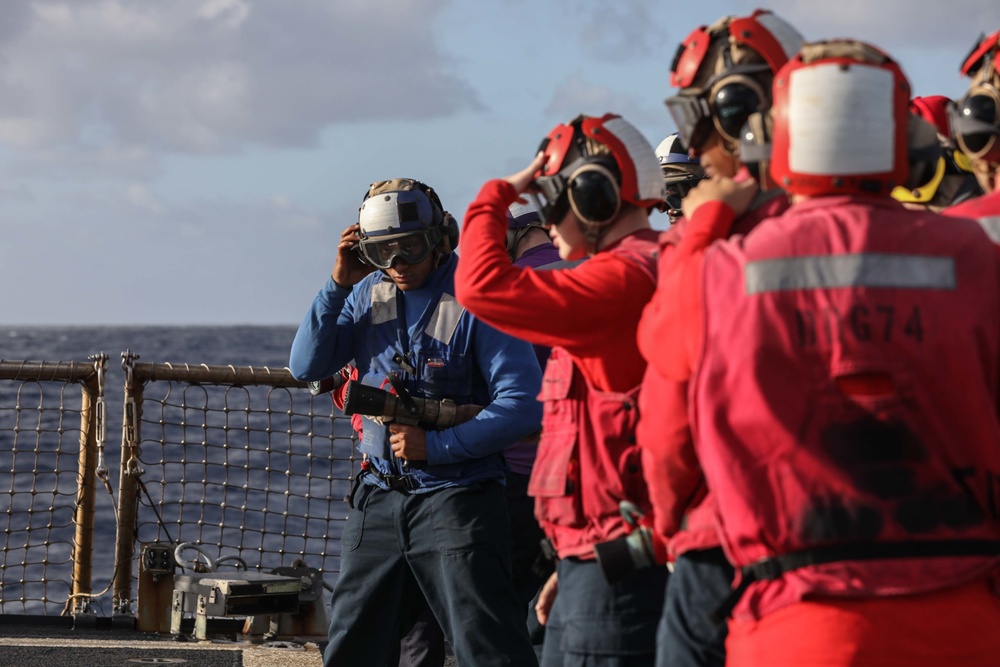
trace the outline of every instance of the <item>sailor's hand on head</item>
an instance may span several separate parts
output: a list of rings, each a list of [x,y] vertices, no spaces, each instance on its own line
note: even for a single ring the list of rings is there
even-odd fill
[[[534,179],[534,174],[541,168],[544,163],[545,158],[543,153],[539,152],[528,166],[515,174],[508,176],[505,180],[513,185],[517,193],[523,193]]]
[[[751,202],[758,191],[758,184],[752,179],[747,179],[741,182],[737,182],[729,178],[721,177],[714,177],[701,181],[689,191],[682,201],[682,209],[684,217],[690,220],[697,208],[711,201],[721,201],[733,209],[737,217],[746,212]]]
[[[355,224],[346,228],[341,234],[336,263],[332,272],[332,277],[335,282],[342,287],[351,287],[373,271],[374,267],[362,261],[360,251],[360,224]]]

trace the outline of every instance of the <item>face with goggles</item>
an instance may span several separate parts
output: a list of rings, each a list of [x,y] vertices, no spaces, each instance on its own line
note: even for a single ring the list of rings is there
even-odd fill
[[[371,238],[361,241],[358,247],[361,254],[366,262],[384,271],[402,291],[419,288],[434,269],[433,252],[438,240],[432,238],[434,229],[381,239]]]

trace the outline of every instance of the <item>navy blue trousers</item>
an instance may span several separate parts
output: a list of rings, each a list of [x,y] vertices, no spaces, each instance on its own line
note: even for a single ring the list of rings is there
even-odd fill
[[[657,627],[663,608],[669,574],[666,567],[659,566],[640,569],[613,586],[607,584],[596,561],[570,558],[558,561],[558,592],[547,623],[541,665],[545,667],[653,667],[655,659]]]
[[[362,485],[342,535],[341,573],[332,596],[329,640],[323,657],[326,667],[350,665],[383,665],[398,649],[398,640],[416,621],[424,599],[445,632],[459,664],[489,667],[535,665],[537,661],[528,638],[522,607],[511,582],[510,537],[503,486],[495,481],[419,494],[409,494]]]
[[[657,667],[724,667],[725,661],[726,622],[717,623],[708,616],[730,595],[735,570],[728,562],[721,548],[687,551],[676,558],[658,633]]]
[[[535,570],[536,563],[541,557],[541,540],[545,537],[534,516],[534,499],[527,495],[529,476],[508,471],[505,489],[508,515],[512,541],[512,577],[515,589],[526,613],[529,632],[536,654],[540,657],[544,627],[539,625],[535,616],[533,602],[544,580]],[[445,660],[445,638],[430,609],[426,608],[410,631],[401,639],[399,662],[391,661],[399,667],[441,667]]]

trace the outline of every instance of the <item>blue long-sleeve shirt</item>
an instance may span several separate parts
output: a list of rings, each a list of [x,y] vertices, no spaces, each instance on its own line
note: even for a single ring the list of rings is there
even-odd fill
[[[535,399],[541,383],[541,372],[531,345],[500,332],[472,316],[454,301],[453,277],[458,258],[450,254],[419,288],[400,292],[380,271],[368,276],[351,289],[341,287],[330,278],[317,295],[298,330],[290,354],[289,369],[300,380],[318,380],[332,375],[353,360],[364,384],[380,387],[390,372],[398,373],[415,396],[453,399],[457,404],[474,403],[486,407],[473,420],[445,430],[426,432],[427,459],[427,468],[411,471],[401,468],[388,451],[388,431],[366,420],[363,448],[378,471],[387,474],[409,473],[419,480],[420,489],[428,490],[490,478],[503,479],[502,451],[506,446],[539,429],[541,406]],[[416,369],[411,375],[391,359],[398,353]]]

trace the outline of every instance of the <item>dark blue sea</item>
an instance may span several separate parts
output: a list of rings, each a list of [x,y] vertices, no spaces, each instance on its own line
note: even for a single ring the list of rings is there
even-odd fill
[[[141,356],[140,361],[158,363],[163,362],[195,364],[286,367],[290,347],[298,324],[284,326],[99,326],[77,327],[0,327],[0,358],[7,360],[33,360],[86,361],[89,355],[105,352],[110,356],[109,367],[119,363],[121,352],[128,349]]]
[[[117,488],[120,457],[124,373],[121,369],[121,353],[126,350],[139,356],[139,362],[221,366],[285,368],[296,327],[292,326],[108,326],[62,327],[0,326],[0,359],[7,361],[87,361],[90,354],[107,353],[107,461],[113,486]],[[284,497],[265,499],[260,490],[296,479],[297,471],[271,453],[252,453],[248,450],[233,460],[235,472],[218,472],[211,464],[205,466],[205,484],[193,484],[192,494],[202,493],[202,497],[184,499],[200,507],[196,521],[215,526],[221,540],[232,538],[230,525],[237,526],[239,539],[246,541],[248,533],[260,532],[259,560],[290,559],[274,552],[268,541],[279,533],[296,548],[305,548],[307,553],[330,552],[324,564],[312,564],[328,571],[339,565],[338,527],[311,523],[310,516],[324,514],[331,505],[346,517],[342,488],[332,489],[329,478],[344,476],[343,462],[331,463],[323,458],[325,451],[307,465],[318,465]],[[35,603],[26,583],[16,590],[17,564],[6,548],[23,548],[14,537],[10,515],[32,500],[32,477],[40,477],[37,452],[33,463],[35,475],[20,467],[19,458],[5,451],[5,437],[10,441],[9,419],[0,415],[0,473],[14,480],[11,490],[0,488],[0,531],[4,514],[8,515],[3,547],[5,559],[0,602],[1,613],[58,613],[51,600],[60,596],[58,590],[47,590],[47,604]],[[110,583],[115,539],[114,504],[98,484],[93,591],[98,592]],[[288,430],[315,432],[329,427],[329,398],[323,397],[318,416],[307,422],[288,417]],[[156,525],[140,526],[139,541],[163,541],[164,535]],[[163,519],[176,539],[182,522],[190,521],[180,508],[175,515]],[[179,464],[169,463],[147,473],[150,480],[159,475],[164,481]],[[111,614],[110,592],[94,603],[98,614]],[[11,387],[0,386],[0,409],[10,403]],[[256,414],[245,417],[252,431],[265,416]],[[228,490],[245,507],[226,507],[234,499],[221,496]],[[321,546],[309,541],[309,535],[326,535]],[[21,578],[36,579],[35,573],[27,568]],[[55,553],[48,558],[68,560],[70,555]],[[350,443],[337,456],[350,457]],[[156,490],[166,500],[169,486]],[[303,446],[289,434],[294,447]],[[251,562],[251,570],[265,565]],[[259,508],[248,514],[246,506]],[[289,564],[270,562],[270,567]],[[68,511],[62,520],[71,522]],[[163,457],[172,456],[165,447]]]

